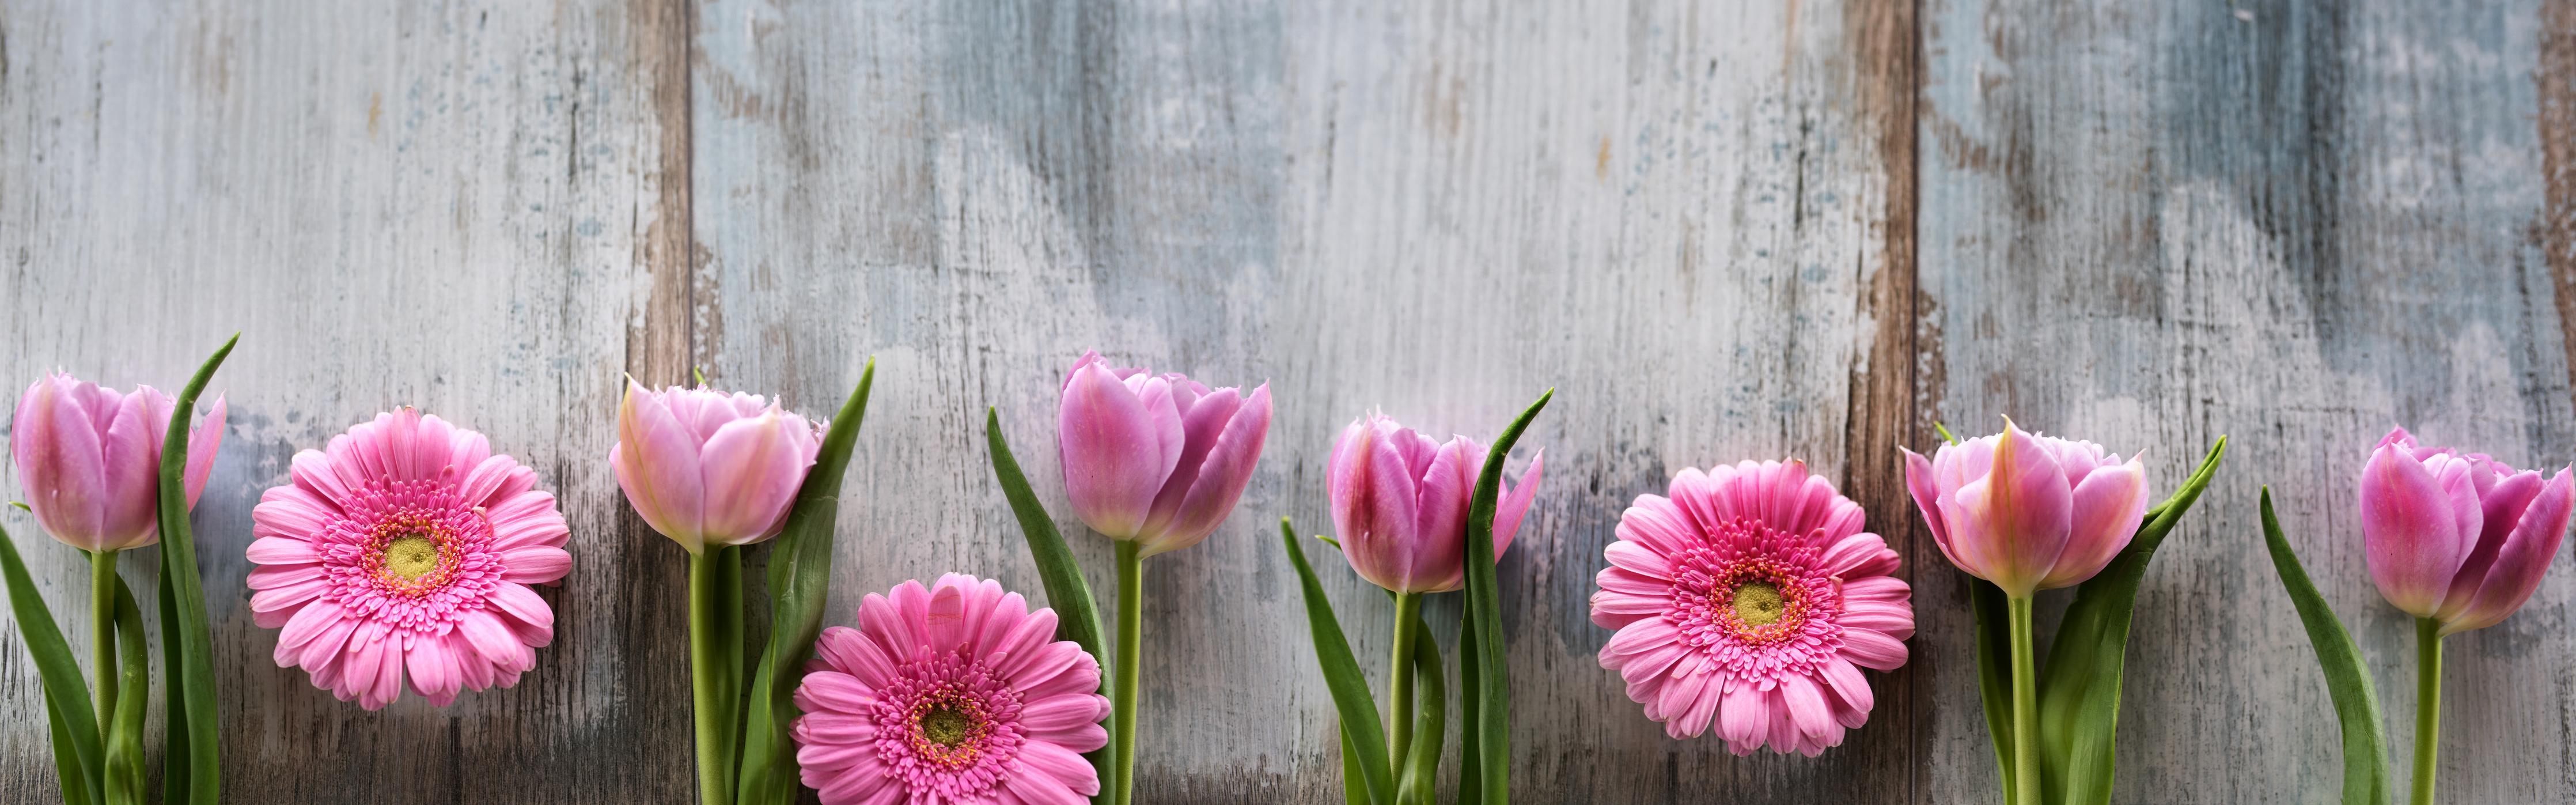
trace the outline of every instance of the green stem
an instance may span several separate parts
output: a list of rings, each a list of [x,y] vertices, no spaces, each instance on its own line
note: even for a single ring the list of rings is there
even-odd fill
[[[2034,805],[2043,801],[2039,797],[2040,785],[2037,752],[2036,706],[2032,627],[2032,599],[2026,596],[2008,598],[2010,630],[2014,735],[2013,757],[2016,793],[2013,802]]]
[[[1141,678],[1141,599],[1142,569],[1139,542],[1130,540],[1116,542],[1116,568],[1118,587],[1117,655],[1114,668],[1115,684],[1113,692],[1112,739],[1113,805],[1130,805],[1133,794],[1138,692]]]
[[[116,654],[114,618],[117,586],[116,551],[103,550],[91,553],[93,575],[92,598],[94,697],[101,737],[108,735],[113,723],[114,706],[118,695],[118,667]]]
[[[733,733],[737,660],[741,636],[724,628],[728,621],[738,621],[738,614],[729,619],[725,610],[740,613],[739,580],[729,586],[723,576],[730,547],[711,547],[690,558],[689,622],[696,749],[701,805],[731,805],[733,790],[733,754],[730,739]],[[728,586],[735,592],[732,600],[725,600]],[[739,573],[739,563],[730,565]]]
[[[1390,735],[1389,747],[1391,768],[1401,768],[1408,757],[1414,730],[1414,701],[1415,677],[1411,663],[1419,633],[1415,628],[1423,593],[1400,593],[1395,595],[1394,636],[1389,668],[1390,709],[1388,722]]]
[[[2433,798],[2437,766],[2440,712],[2440,689],[2443,670],[2442,639],[2439,622],[2432,618],[2418,618],[2417,623],[2418,645],[2418,698],[2411,802],[2415,805],[2431,805]]]

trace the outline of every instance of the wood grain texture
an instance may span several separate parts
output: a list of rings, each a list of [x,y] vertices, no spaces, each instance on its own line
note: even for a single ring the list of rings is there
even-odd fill
[[[1949,379],[1938,414],[1955,428],[1990,433],[2008,413],[2025,426],[2089,437],[2122,452],[2144,449],[2155,489],[2172,490],[2208,442],[2232,434],[2234,449],[2205,497],[2155,560],[2139,596],[2121,724],[2119,798],[2136,802],[2322,801],[2336,791],[2341,767],[2330,708],[2307,643],[2263,552],[2255,505],[2259,484],[2274,484],[2285,532],[2372,662],[2401,778],[2412,737],[2413,646],[2408,618],[2378,600],[2363,564],[2353,485],[2372,442],[2394,424],[2522,466],[2560,467],[2576,456],[2566,351],[2544,241],[2543,131],[2535,127],[2540,14],[2536,3],[2136,4],[2093,10],[2006,0],[1926,6],[1920,263]],[[2561,750],[2509,750],[2533,740],[2556,747],[2576,712],[2576,644],[2564,637],[2576,574],[2558,572],[2514,619],[2450,640],[2441,793],[2452,802],[2538,802],[2576,799],[2576,758]],[[1994,787],[1982,731],[1966,698],[1935,704],[1931,800],[1972,800]],[[1926,617],[1915,647],[1923,655],[1962,656],[1973,641],[1965,619]],[[1934,611],[1965,599],[1956,574],[1924,574],[1917,605]],[[1971,691],[1972,667],[1932,665],[1930,690]]]
[[[1515,690],[1515,773],[1523,802],[1990,802],[1993,793],[1963,586],[1917,523],[1893,448],[1931,445],[1930,422],[1986,432],[2000,415],[2145,454],[2163,491],[2217,434],[2237,437],[2228,465],[2147,576],[2132,644],[2119,802],[2322,802],[2336,785],[2332,710],[2254,530],[2255,485],[2272,482],[2293,544],[2372,658],[2399,747],[2410,739],[2408,631],[2363,572],[2350,490],[2365,448],[2393,422],[2527,466],[2576,459],[2569,329],[2576,306],[2575,4],[2530,0],[2474,8],[2380,0],[2320,9],[2276,3],[2085,8],[2022,0],[1399,2],[564,0],[560,2],[0,3],[0,380],[58,368],[117,385],[168,385],[234,328],[244,343],[219,379],[235,415],[197,526],[213,596],[229,795],[241,802],[686,802],[690,789],[681,555],[631,516],[604,466],[621,372],[660,385],[703,366],[713,381],[825,413],[876,356],[881,373],[847,485],[829,623],[845,623],[863,594],[956,569],[1039,590],[977,432],[990,405],[1103,593],[1111,550],[1069,516],[1052,439],[1058,374],[1086,347],[1219,384],[1271,383],[1277,412],[1260,469],[1234,516],[1206,544],[1149,561],[1140,802],[1339,802],[1333,722],[1272,526],[1329,531],[1322,466],[1342,425],[1374,409],[1431,432],[1488,437],[1544,387],[1559,391],[1519,452],[1548,451],[1544,489],[1500,571]],[[537,468],[575,527],[556,640],[519,688],[364,714],[274,667],[244,604],[249,507],[303,449],[390,405],[455,417]],[[1597,665],[1587,600],[1620,511],[1685,466],[1801,457],[1852,495],[1906,558],[1922,629],[1868,726],[1821,759],[1730,756],[1715,740],[1668,740]],[[2564,636],[2576,582],[2559,572],[2515,619],[2453,640],[2444,789],[2454,802],[2576,799],[2576,750],[2553,749],[2576,718],[2576,644]],[[0,723],[0,801],[44,801],[54,790],[41,721]],[[1312,552],[1363,658],[1387,653],[1386,604],[1322,549]],[[73,553],[44,542],[26,551],[51,600],[74,622],[87,579]],[[0,650],[0,703],[27,712],[41,699],[22,651]],[[1432,602],[1437,642],[1454,647],[1457,602]]]

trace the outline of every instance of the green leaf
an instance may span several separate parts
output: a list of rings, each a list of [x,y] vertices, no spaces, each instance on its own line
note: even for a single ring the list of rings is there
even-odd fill
[[[1343,786],[1346,805],[1370,805],[1371,801],[1364,770],[1360,763],[1356,749],[1351,745],[1347,731],[1338,733],[1341,750],[1341,759],[1343,770]]]
[[[998,481],[1020,525],[1031,556],[1038,569],[1049,605],[1059,616],[1058,638],[1075,642],[1102,667],[1101,689],[1105,696],[1111,679],[1104,641],[1105,631],[1093,592],[1065,541],[1024,475],[999,426],[997,408],[989,406],[986,429],[990,459]],[[1095,800],[1105,802],[1111,797],[1112,745],[1105,745],[1085,754],[1104,786]]]
[[[1476,743],[1479,734],[1478,709],[1473,698],[1482,685],[1477,662],[1482,653],[1477,647],[1473,629],[1461,631],[1457,653],[1460,671],[1462,747],[1457,802],[1463,805],[1474,805],[1483,801],[1483,779]]]
[[[2272,564],[2290,596],[2318,658],[2341,727],[2344,776],[2341,801],[2347,805],[2387,805],[2394,792],[2388,765],[2383,723],[2372,679],[2360,650],[2307,575],[2277,523],[2267,485],[2260,498],[2261,522]]]
[[[184,757],[184,771],[165,804],[214,805],[221,797],[217,690],[211,664],[211,632],[190,523],[188,502],[183,479],[191,427],[199,395],[238,341],[237,333],[209,357],[183,389],[174,404],[161,455],[158,487],[163,611],[166,616],[163,626],[165,662],[169,669],[168,709],[171,721],[166,738],[165,766],[177,766]]]
[[[2012,761],[2013,733],[2008,598],[1997,585],[1974,577],[1968,577],[1976,630],[1976,653],[1981,697],[1985,718],[2000,769],[2002,805],[2017,805],[2016,770]]]
[[[1551,387],[1526,409],[1491,444],[1472,496],[1466,527],[1465,588],[1467,601],[1462,613],[1462,631],[1474,632],[1479,676],[1474,678],[1474,687],[1466,691],[1462,707],[1473,714],[1464,752],[1474,758],[1476,772],[1480,777],[1479,800],[1487,805],[1503,805],[1509,798],[1509,685],[1501,627],[1496,562],[1492,539],[1504,466],[1510,450],[1537,414],[1549,403],[1555,391]]]
[[[1396,805],[1384,728],[1368,686],[1324,591],[1309,564],[1287,518],[1281,518],[1282,539],[1299,579],[1312,639],[1323,676],[1338,712],[1346,767],[1356,762],[1370,800],[1375,805]]]
[[[1020,468],[998,424],[998,410],[988,406],[987,433],[991,462],[999,483],[1019,523],[1047,595],[1048,605],[1059,613],[1058,637],[1075,642],[1105,666],[1104,630],[1094,595],[1073,555]]]
[[[874,362],[871,357],[855,387],[825,432],[814,467],[808,472],[781,533],[773,541],[766,574],[772,617],[770,636],[754,672],[744,705],[745,713],[737,791],[740,805],[782,805],[793,802],[798,792],[795,748],[788,730],[798,714],[792,699],[820,630],[828,595],[837,517],[837,503],[872,387]]]
[[[115,580],[115,620],[120,661],[120,690],[125,692],[117,699],[109,733],[105,738],[103,768],[107,803],[143,803],[147,777],[142,739],[148,694],[148,655],[138,603],[120,577]]]
[[[2079,586],[2075,600],[2066,611],[2038,679],[2040,747],[2043,787],[2052,802],[2080,804],[2108,803],[2114,780],[2116,725],[2121,699],[2125,651],[2136,594],[2155,551],[2208,485],[2226,449],[2227,438],[2222,436],[2187,480],[2171,497],[2154,509],[2126,547],[2102,572]]]
[[[98,803],[96,782],[100,780],[103,748],[88,690],[74,656],[4,528],[0,530],[0,576],[5,576],[13,616],[39,673],[46,704],[56,764],[65,802],[71,805]]]
[[[1441,656],[1427,626],[1417,613],[1412,626],[1419,638],[1415,640],[1412,661],[1417,682],[1417,704],[1416,725],[1408,755],[1398,774],[1397,800],[1404,805],[1433,805],[1437,781],[1436,774],[1445,739],[1447,691]],[[1404,714],[1390,714],[1394,717],[1408,717]]]

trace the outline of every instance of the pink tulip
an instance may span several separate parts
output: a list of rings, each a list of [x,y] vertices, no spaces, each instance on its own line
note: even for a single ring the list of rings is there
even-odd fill
[[[1907,485],[1942,551],[1959,569],[1998,585],[2010,597],[2023,598],[2038,590],[2072,586],[2093,577],[2127,545],[2142,521],[2149,497],[2143,467],[2135,455],[2125,462],[2094,444],[2020,432],[2007,417],[2005,432],[1940,447],[1932,461],[1907,450]]]
[[[764,541],[779,534],[806,475],[816,461],[820,445],[817,425],[761,396],[673,386],[657,393],[631,380],[619,412],[619,438],[609,457],[611,467],[630,504],[651,527],[698,555],[709,546],[747,545]]]
[[[1442,445],[1379,414],[1351,422],[1337,442],[1328,464],[1328,491],[1342,553],[1357,573],[1374,584],[1397,593],[1447,592],[1463,586],[1464,542],[1470,498],[1488,448],[1460,435]],[[1535,493],[1543,466],[1543,450],[1519,482],[1501,493],[1491,535],[1497,558],[1507,549]]]
[[[175,401],[171,396],[146,385],[124,395],[57,372],[29,386],[16,409],[11,450],[32,511],[42,526],[58,540],[86,551],[117,551],[158,542],[158,468]],[[191,510],[204,488],[223,435],[227,404],[220,394],[190,433],[183,483]]]
[[[1140,542],[1140,557],[1192,546],[1207,537],[1232,510],[1248,483],[1265,439],[1272,409],[1266,383],[1245,396],[1235,387],[1211,389],[1178,373],[1155,374],[1141,368],[1113,368],[1096,352],[1088,352],[1073,365],[1061,390],[1059,449],[1068,493],[1079,517],[1094,530],[1115,540]]]
[[[2388,601],[2407,613],[2439,621],[2442,636],[2493,625],[2517,610],[2536,590],[2568,528],[2576,486],[2566,468],[2546,480],[2536,471],[2518,471],[2483,454],[2461,454],[2448,447],[2422,447],[2401,427],[2381,439],[2363,472],[2359,488],[2359,504],[2368,565],[2376,585]]]

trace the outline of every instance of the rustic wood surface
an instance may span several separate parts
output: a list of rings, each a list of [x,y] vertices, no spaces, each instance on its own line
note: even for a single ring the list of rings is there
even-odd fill
[[[1520,453],[1549,452],[1536,510],[1501,567],[1515,696],[1515,778],[1525,802],[1988,802],[1996,779],[1977,699],[1965,592],[1904,498],[1896,445],[1930,446],[1934,420],[1985,433],[1999,416],[2146,454],[2160,495],[2219,434],[2236,439],[2216,483],[2148,572],[2131,643],[2119,802],[2329,802],[2338,780],[2334,721],[2305,639],[2260,549],[2253,502],[2269,482],[2296,547],[2373,662],[2399,758],[2411,738],[2410,631],[2363,571],[2351,487],[2368,445],[2392,423],[2527,466],[2576,460],[2569,328],[2576,325],[2576,1],[2070,4],[2029,0],[1050,2],[0,0],[0,380],[18,385],[53,367],[107,383],[169,386],[234,329],[243,343],[217,380],[234,413],[197,525],[215,627],[228,794],[239,803],[686,802],[691,794],[681,553],[631,516],[604,465],[621,374],[666,384],[703,365],[715,382],[827,412],[874,355],[880,376],[843,505],[833,622],[869,591],[955,569],[1038,590],[979,438],[990,404],[1104,592],[1110,550],[1069,517],[1052,451],[1058,373],[1086,347],[1222,384],[1270,382],[1278,411],[1259,472],[1234,517],[1204,545],[1149,561],[1142,802],[1338,802],[1334,727],[1272,529],[1279,515],[1328,531],[1322,465],[1340,425],[1374,408],[1431,431],[1488,436],[1544,387],[1559,392]],[[575,528],[556,641],[518,688],[363,713],[269,663],[275,636],[247,616],[248,510],[297,451],[400,403],[460,420],[540,471]],[[1716,740],[1670,741],[1596,664],[1586,602],[1620,510],[1685,466],[1790,455],[1837,479],[1906,557],[1921,630],[1868,725],[1822,759],[1730,756]],[[2576,571],[2560,571],[2514,619],[2452,640],[2442,786],[2455,803],[2576,800]],[[0,801],[54,797],[36,680],[13,627],[0,627]],[[77,556],[9,516],[48,599],[75,624],[88,580]],[[1386,652],[1382,601],[1320,549],[1315,555],[1364,659]],[[1453,644],[1456,601],[1433,602],[1439,642]]]

